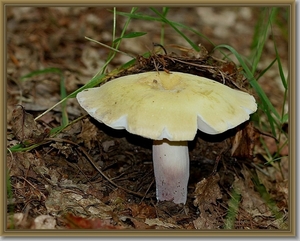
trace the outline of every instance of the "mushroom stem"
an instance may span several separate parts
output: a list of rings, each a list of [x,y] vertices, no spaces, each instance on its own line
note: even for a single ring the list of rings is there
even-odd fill
[[[155,140],[153,144],[153,158],[154,172],[156,183],[156,196],[158,201],[172,201],[177,204],[181,203],[185,204],[187,199],[187,190],[189,175],[189,155],[187,141],[170,141],[166,139],[161,140]]]

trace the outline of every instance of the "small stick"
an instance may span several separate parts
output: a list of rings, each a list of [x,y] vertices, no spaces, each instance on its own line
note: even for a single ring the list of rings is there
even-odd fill
[[[71,141],[66,139],[54,138],[44,138],[46,139],[59,142],[64,142],[69,143],[76,146],[80,151],[82,151],[87,158],[88,160],[97,171],[111,184],[116,187],[125,191],[129,193],[137,196],[143,198],[145,195],[140,194],[140,193],[129,190],[120,186],[119,186],[115,183],[100,170],[89,155],[84,149],[77,144]]]

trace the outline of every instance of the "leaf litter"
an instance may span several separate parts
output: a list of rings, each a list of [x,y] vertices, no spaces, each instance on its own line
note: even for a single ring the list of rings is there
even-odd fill
[[[9,147],[18,144],[25,148],[35,143],[39,146],[26,152],[9,152],[6,161],[9,180],[7,227],[11,229],[153,229],[223,229],[233,189],[241,196],[234,222],[234,229],[279,229],[286,228],[288,205],[288,160],[283,158],[279,166],[273,165],[262,166],[263,162],[258,156],[263,151],[257,140],[261,135],[248,121],[239,129],[213,139],[200,133],[190,144],[191,172],[188,201],[185,206],[177,205],[170,202],[156,202],[151,150],[151,142],[122,131],[114,131],[96,122],[89,117],[76,121],[54,137],[50,135],[49,130],[60,125],[60,108],[55,109],[37,121],[33,121],[38,112],[46,109],[43,105],[45,89],[51,97],[51,91],[58,91],[56,82],[42,81],[37,84],[29,80],[20,84],[16,80],[26,72],[26,66],[30,66],[31,72],[42,66],[62,67],[66,69],[68,93],[72,92],[92,77],[91,73],[96,73],[103,60],[96,52],[94,47],[84,48],[85,52],[80,54],[83,42],[77,34],[64,37],[63,30],[57,31],[57,39],[52,46],[47,46],[45,31],[55,32],[58,26],[71,26],[70,18],[82,14],[83,18],[67,31],[75,31],[77,24],[84,26],[84,16],[98,16],[92,9],[78,8],[78,12],[67,10],[68,14],[58,8],[29,8],[21,18],[16,8],[12,8],[8,15],[13,27],[8,36],[14,36],[28,25],[33,29],[35,19],[46,18],[55,12],[63,16],[62,20],[50,26],[42,25],[27,39],[16,38],[9,43],[8,79],[9,113],[7,138]],[[137,65],[123,74],[160,69],[168,71],[179,70],[184,71],[188,66],[191,73],[202,70],[202,75],[209,77],[213,76],[219,81],[229,85],[233,88],[248,89],[247,84],[233,62],[225,62],[210,56],[204,47],[198,53],[178,45],[172,45],[180,54],[155,54],[148,58],[140,57]],[[70,101],[69,118],[74,120],[84,113],[75,102]],[[21,53],[33,52],[31,63]],[[61,48],[68,45],[61,53],[59,62],[54,61]],[[258,190],[264,188],[269,196],[264,198]],[[105,23],[100,23],[96,28],[105,29]],[[273,153],[277,151],[275,147],[267,142]],[[106,50],[101,50],[101,56],[107,56]],[[36,87],[36,95],[31,92],[32,86]],[[24,98],[35,101],[24,103]],[[209,65],[215,68],[200,68]],[[256,170],[253,164],[262,168]],[[287,155],[286,149],[280,154]],[[86,29],[96,35],[94,30]],[[59,100],[58,94],[53,100]],[[72,63],[68,55],[73,57]],[[162,45],[154,48],[164,48]],[[49,86],[54,86],[50,91]]]

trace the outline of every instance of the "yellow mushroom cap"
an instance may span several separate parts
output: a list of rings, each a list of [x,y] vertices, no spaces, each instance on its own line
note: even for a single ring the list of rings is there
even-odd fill
[[[125,129],[131,133],[155,140],[160,140],[165,138],[171,141],[193,140],[197,132],[197,129],[208,134],[218,134],[235,127],[249,119],[249,115],[253,113],[257,110],[257,105],[254,97],[242,91],[236,90],[215,81],[202,77],[185,73],[177,72],[167,73],[163,71],[159,72],[154,71],[120,77],[110,81],[99,87],[87,89],[77,94],[77,99],[80,105],[95,119],[115,129]]]

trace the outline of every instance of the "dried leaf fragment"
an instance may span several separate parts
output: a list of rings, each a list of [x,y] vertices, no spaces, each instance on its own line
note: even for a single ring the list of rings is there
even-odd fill
[[[18,140],[23,144],[26,146],[41,142],[45,137],[49,136],[50,131],[47,129],[43,130],[39,128],[32,115],[26,112],[22,105],[21,108],[17,108],[13,111],[12,116],[12,130],[17,140]]]
[[[87,218],[75,216],[71,214],[67,214],[65,217],[67,221],[67,228],[72,229],[79,229],[77,228],[86,229],[121,229],[124,227],[115,225],[112,224],[110,219],[91,218]]]
[[[145,221],[146,224],[150,226],[158,226],[166,228],[180,228],[179,226],[174,224],[165,222],[160,220],[159,218],[149,219],[147,218]]]
[[[85,119],[82,123],[82,128],[81,132],[78,136],[78,138],[84,142],[84,144],[89,150],[95,147],[95,144],[98,140],[98,129],[96,125],[89,121],[89,119]]]
[[[235,157],[244,158],[252,158],[253,156],[253,149],[256,142],[257,142],[260,135],[259,131],[255,128],[251,122],[247,122],[245,127],[239,130],[236,134],[232,139],[232,141],[231,156]]]
[[[218,172],[216,175],[212,175],[207,178],[208,179],[205,178],[196,184],[195,195],[194,205],[199,207],[199,208],[202,214],[203,213],[207,210],[213,210],[213,209],[212,205],[216,205],[216,200],[222,198],[222,195],[218,182],[220,179]]]
[[[31,227],[31,229],[55,229],[56,227],[56,219],[53,217],[49,215],[41,215],[35,218]]]

